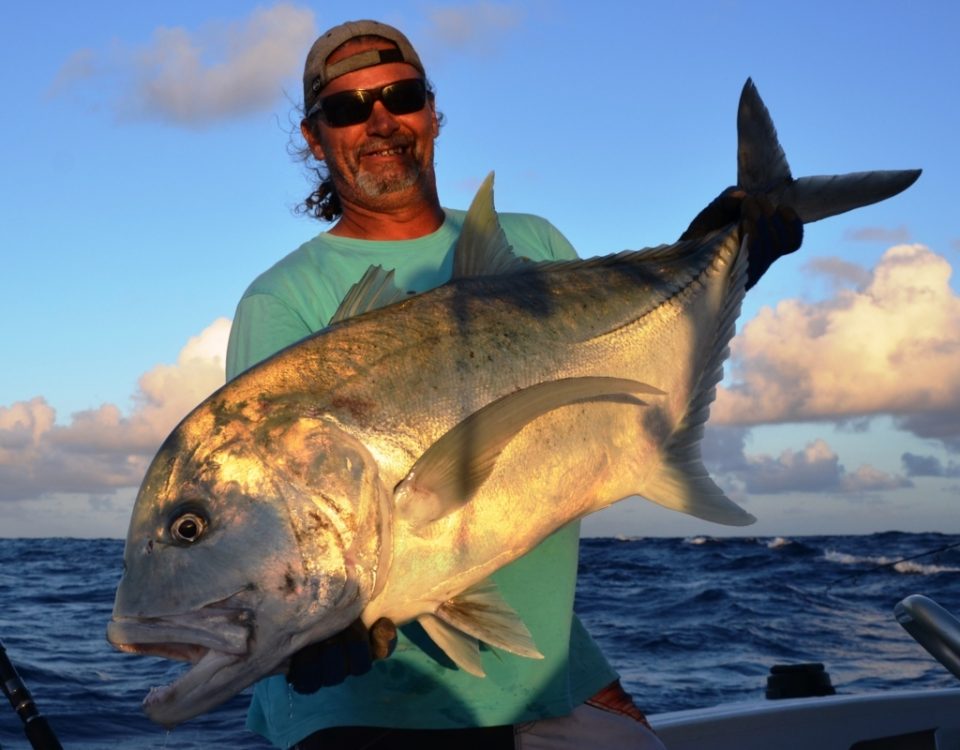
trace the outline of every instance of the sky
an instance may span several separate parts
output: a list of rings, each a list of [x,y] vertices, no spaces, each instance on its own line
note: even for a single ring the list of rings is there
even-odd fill
[[[495,170],[497,208],[545,215],[585,257],[673,242],[705,204],[736,179],[736,102],[746,78],[753,78],[773,117],[794,176],[920,167],[924,174],[909,191],[885,202],[807,226],[802,250],[778,262],[748,295],[703,445],[708,467],[727,493],[759,519],[749,530],[720,527],[631,498],[584,521],[584,533],[597,536],[860,533],[890,530],[960,532],[960,219],[957,212],[960,52],[955,37],[960,11],[954,3],[833,0],[790,4],[731,0],[667,3],[609,1],[264,3],[236,1],[146,3],[5,3],[0,75],[4,95],[0,123],[0,284],[0,536],[123,537],[144,468],[168,431],[222,381],[226,338],[236,303],[254,277],[325,227],[294,210],[309,191],[304,165],[294,159],[303,58],[318,33],[345,20],[374,17],[402,28],[420,52],[445,119],[437,145],[437,176],[443,205],[465,208],[486,173]]]

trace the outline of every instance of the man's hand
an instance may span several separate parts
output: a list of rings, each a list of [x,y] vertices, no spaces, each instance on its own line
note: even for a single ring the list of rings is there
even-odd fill
[[[287,674],[287,681],[297,693],[312,694],[321,688],[341,684],[348,676],[364,674],[371,669],[374,661],[388,657],[396,646],[397,630],[393,622],[386,618],[381,618],[368,630],[359,619],[343,631],[325,640],[306,646],[292,656]]]
[[[748,236],[748,270],[746,289],[751,288],[775,260],[798,249],[803,240],[803,224],[796,212],[786,206],[774,206],[765,196],[748,194],[741,189],[732,187],[725,190],[695,217],[680,239],[685,240],[698,238],[733,223],[740,223],[741,233]]]

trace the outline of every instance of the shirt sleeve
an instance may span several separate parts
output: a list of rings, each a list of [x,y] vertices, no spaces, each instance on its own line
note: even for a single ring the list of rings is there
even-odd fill
[[[553,258],[557,260],[571,260],[579,258],[578,253],[566,237],[552,224],[546,221],[548,236],[548,242],[551,252]]]
[[[244,297],[239,303],[233,320],[228,343],[226,361],[226,377],[228,381],[280,350],[311,334],[312,330],[299,314],[279,299],[269,294],[253,294]]]
[[[576,251],[569,241],[553,224],[541,217],[529,214],[502,214],[500,218],[503,229],[516,254],[521,257],[534,261],[573,260],[578,258]]]

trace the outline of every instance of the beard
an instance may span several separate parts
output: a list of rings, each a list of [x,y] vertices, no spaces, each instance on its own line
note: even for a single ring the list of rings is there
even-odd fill
[[[423,155],[412,140],[399,135],[395,137],[369,142],[364,145],[364,150],[368,152],[381,150],[404,149],[404,160],[379,169],[373,170],[368,169],[362,164],[362,160],[358,159],[353,172],[354,182],[357,190],[369,198],[376,198],[405,190],[415,185],[421,177],[423,170],[421,162]]]
[[[364,170],[359,170],[355,179],[356,188],[368,197],[373,198],[404,190],[416,184],[420,176],[421,171],[418,165],[412,163],[399,169],[394,169],[387,172],[372,172]]]

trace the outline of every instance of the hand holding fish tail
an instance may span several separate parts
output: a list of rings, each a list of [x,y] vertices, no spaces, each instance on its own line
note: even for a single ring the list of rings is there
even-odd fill
[[[362,675],[370,671],[374,661],[388,657],[396,646],[397,632],[395,624],[387,618],[379,618],[368,631],[359,618],[350,626],[336,635],[303,648],[292,656],[286,677],[288,682],[298,694],[313,694],[323,687],[330,687],[341,683],[350,676]]]
[[[784,255],[794,252],[801,246],[803,237],[803,222],[796,212],[787,205],[775,205],[767,196],[748,193],[741,188],[731,187],[726,189],[696,216],[679,240],[687,240],[700,237],[734,223],[740,223],[741,233],[748,237],[748,259],[747,290],[755,285],[773,262]]]

